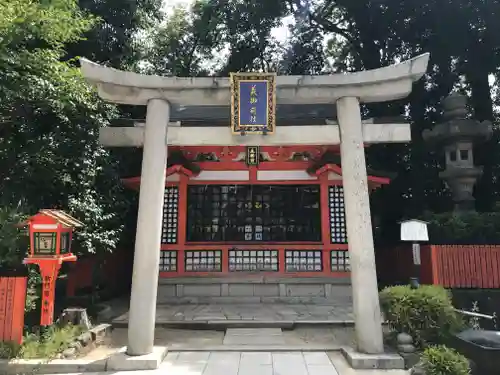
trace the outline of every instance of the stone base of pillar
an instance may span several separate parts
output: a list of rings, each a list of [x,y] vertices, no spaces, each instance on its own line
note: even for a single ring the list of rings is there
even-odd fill
[[[382,370],[401,369],[405,369],[405,361],[399,354],[395,353],[366,354],[357,352],[353,349],[349,347],[346,347],[341,350],[349,365],[354,369],[378,369]]]
[[[166,356],[168,351],[167,347],[162,347],[156,346],[151,353],[145,355],[135,356],[130,356],[126,354],[126,347],[121,348],[119,351],[109,357],[106,369],[108,371],[124,371],[147,370],[153,370],[158,369]]]

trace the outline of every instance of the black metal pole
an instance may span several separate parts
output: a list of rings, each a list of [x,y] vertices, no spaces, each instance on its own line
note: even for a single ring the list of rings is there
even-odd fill
[[[410,286],[413,290],[414,289],[418,288],[420,284],[419,280],[420,274],[420,266],[421,262],[420,253],[420,244],[416,242],[412,244],[413,262],[413,273],[413,277],[410,278]]]

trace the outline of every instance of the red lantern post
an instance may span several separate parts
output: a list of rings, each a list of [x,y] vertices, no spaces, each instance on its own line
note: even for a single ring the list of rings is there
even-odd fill
[[[40,326],[48,326],[53,324],[54,313],[55,285],[58,273],[63,262],[70,261],[76,261],[76,256],[71,253],[71,246],[73,229],[84,226],[81,222],[60,210],[52,210],[44,209],[28,219],[27,224],[29,228],[30,248],[28,257],[24,260],[24,264],[38,264],[42,278],[42,301]]]

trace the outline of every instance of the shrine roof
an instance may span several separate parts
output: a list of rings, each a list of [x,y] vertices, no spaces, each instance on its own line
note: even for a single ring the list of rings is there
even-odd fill
[[[277,104],[276,117],[277,126],[325,125],[327,120],[336,121],[337,117],[335,104],[304,104],[300,105],[282,104]],[[170,118],[170,122],[180,121],[182,126],[230,126],[231,110],[230,105],[224,106],[179,106],[173,105],[171,109]],[[371,119],[373,123],[406,123],[405,119],[401,116],[396,117],[391,117]],[[115,126],[127,126],[124,120],[120,120]],[[128,125],[132,126],[134,122],[144,122],[144,119],[135,119]]]

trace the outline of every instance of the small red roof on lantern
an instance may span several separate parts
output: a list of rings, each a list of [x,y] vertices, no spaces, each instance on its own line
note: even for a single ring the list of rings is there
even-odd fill
[[[54,224],[60,224],[65,227],[69,227],[78,228],[84,226],[84,224],[78,220],[61,210],[49,209],[42,209],[35,215],[30,217],[25,224],[27,224],[31,222],[42,221],[46,223],[48,221],[45,219],[51,219],[50,221]]]

